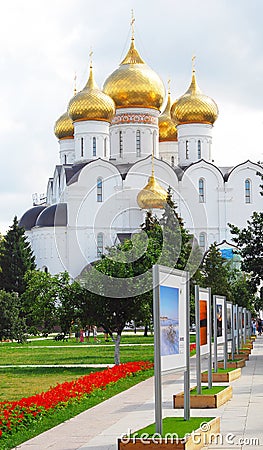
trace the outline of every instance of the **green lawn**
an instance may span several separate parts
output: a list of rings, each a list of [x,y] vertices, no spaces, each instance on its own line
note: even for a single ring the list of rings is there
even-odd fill
[[[22,397],[30,396],[49,389],[49,387],[65,381],[70,381],[80,376],[102,369],[79,367],[51,367],[16,367],[19,365],[69,365],[74,364],[78,365],[95,364],[114,364],[114,342],[105,343],[102,336],[99,337],[101,342],[95,343],[92,341],[88,343],[76,343],[75,338],[71,338],[68,342],[57,342],[52,339],[37,340],[33,339],[24,344],[10,343],[2,343],[0,353],[0,366],[7,366],[5,367],[0,367],[0,401],[9,400],[17,400]],[[122,362],[145,360],[153,361],[154,355],[153,336],[145,337],[141,335],[124,335],[121,342],[127,346],[121,346],[120,353]]]

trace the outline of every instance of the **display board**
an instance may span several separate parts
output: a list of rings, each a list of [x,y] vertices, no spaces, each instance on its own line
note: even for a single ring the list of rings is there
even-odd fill
[[[226,328],[227,340],[232,340],[232,326],[233,328],[232,319],[232,311],[233,305],[231,302],[227,302],[226,305]]]
[[[159,310],[159,318],[154,317],[154,330],[159,325],[160,335],[160,344],[161,366],[162,371],[181,369],[186,367],[186,284],[186,273],[175,269],[169,269],[163,266],[157,266],[159,273],[159,287],[156,291],[154,302],[158,302],[158,307],[153,310]]]
[[[200,323],[200,351],[202,355],[209,353],[209,341],[211,334],[210,326],[211,320],[211,316],[210,299],[208,290],[203,288],[199,288],[199,311],[200,319],[199,317]],[[196,317],[196,322],[198,319]]]
[[[215,326],[216,324],[215,330],[217,338],[217,344],[223,344],[225,340],[225,297],[215,295],[214,298],[214,303],[215,313],[214,317],[215,321]]]

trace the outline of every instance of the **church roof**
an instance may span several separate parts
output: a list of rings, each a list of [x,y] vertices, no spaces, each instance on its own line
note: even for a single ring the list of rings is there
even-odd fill
[[[35,206],[26,211],[21,218],[19,222],[19,227],[22,227],[27,231],[31,230],[35,225],[38,217],[40,214],[46,207],[45,205],[38,205],[40,206]]]
[[[36,222],[36,226],[39,227],[50,227],[63,226],[67,226],[67,204],[65,203],[59,203],[50,206],[44,209],[39,216]]]

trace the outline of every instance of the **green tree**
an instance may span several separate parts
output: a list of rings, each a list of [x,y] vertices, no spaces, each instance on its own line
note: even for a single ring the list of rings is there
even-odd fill
[[[24,277],[27,271],[35,268],[35,260],[29,243],[24,233],[24,229],[19,227],[17,217],[15,217],[12,225],[1,243],[0,262],[1,271],[0,274],[0,288],[10,292],[17,292],[19,295],[23,293],[25,289],[25,284]]]
[[[260,285],[263,279],[263,246],[262,242],[263,230],[263,212],[254,212],[250,220],[247,221],[247,228],[239,229],[236,225],[229,224],[230,230],[233,236],[233,240],[236,244],[239,250],[239,253],[242,259],[241,262],[241,267],[243,271],[250,274],[253,287],[255,292]]]
[[[71,283],[69,275],[66,271],[56,275],[36,270],[32,271],[28,271],[25,277],[26,285],[26,289],[22,297],[22,309],[27,321],[27,324],[31,332],[36,333],[41,332],[45,334],[53,331],[55,325],[59,325],[63,334],[69,334],[72,322],[78,319],[81,314],[79,307],[80,300],[79,299],[82,293],[79,283],[75,282]]]
[[[222,258],[221,254],[216,245],[217,244],[212,244],[209,249],[204,259],[202,267],[202,271],[203,277],[201,280],[201,285],[204,287],[210,286],[212,295],[216,295],[215,294],[224,296],[230,301],[232,301],[232,296],[231,283],[229,277],[229,270],[226,264],[226,259]]]
[[[253,313],[255,312],[255,300],[256,302],[255,294],[249,275],[239,270],[230,270],[231,289],[232,295],[232,302],[248,309]]]
[[[5,339],[17,340],[22,343],[25,338],[26,328],[24,320],[20,316],[20,301],[18,296],[15,292],[10,293],[0,289],[0,341]]]

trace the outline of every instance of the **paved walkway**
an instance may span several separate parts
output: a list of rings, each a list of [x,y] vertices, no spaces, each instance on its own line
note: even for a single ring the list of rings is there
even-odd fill
[[[22,450],[116,450],[116,438],[123,433],[138,429],[154,421],[153,377],[104,402],[68,421],[32,439],[17,447]],[[221,416],[222,445],[209,445],[209,449],[219,448],[224,449],[247,450],[256,449],[263,450],[263,336],[257,338],[250,360],[242,370],[242,377],[232,383],[233,389],[233,397],[231,401],[216,410],[192,410],[191,415],[206,417]],[[163,416],[182,416],[184,411],[172,409],[172,396],[183,389],[183,382],[182,373],[178,374],[168,374],[163,377]],[[195,360],[191,357],[191,384],[195,385]],[[205,360],[201,367],[205,369]]]

